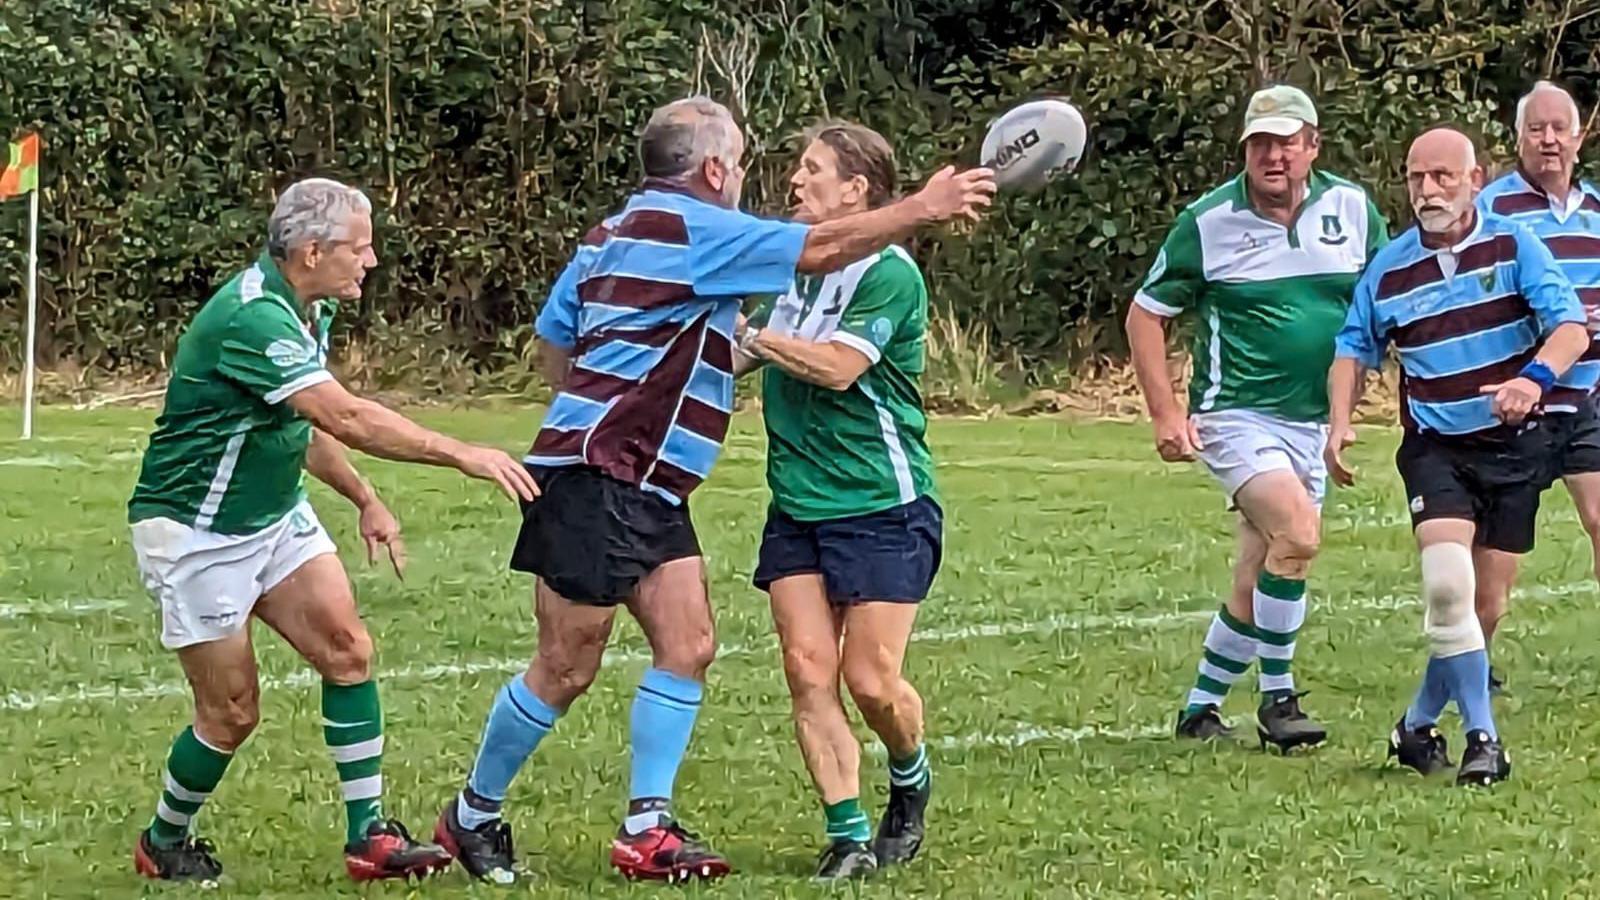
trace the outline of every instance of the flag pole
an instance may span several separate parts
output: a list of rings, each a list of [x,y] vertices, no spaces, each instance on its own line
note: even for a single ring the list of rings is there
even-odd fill
[[[29,236],[27,305],[24,372],[24,400],[22,438],[27,441],[32,436],[35,368],[34,356],[37,307],[37,240],[39,201],[40,190],[36,187],[30,193],[29,220]]]

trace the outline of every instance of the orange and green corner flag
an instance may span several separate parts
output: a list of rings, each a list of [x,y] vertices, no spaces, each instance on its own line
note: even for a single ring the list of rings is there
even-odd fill
[[[39,137],[36,133],[25,136],[10,144],[10,164],[0,175],[0,201],[5,200],[38,189]]]

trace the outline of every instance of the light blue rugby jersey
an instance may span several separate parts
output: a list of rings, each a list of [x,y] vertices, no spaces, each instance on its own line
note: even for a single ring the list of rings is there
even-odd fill
[[[1503,424],[1492,414],[1492,400],[1480,388],[1512,378],[1533,358],[1543,338],[1563,322],[1584,323],[1585,315],[1571,284],[1549,250],[1531,231],[1504,217],[1479,213],[1473,231],[1456,246],[1434,250],[1423,246],[1419,227],[1411,226],[1376,255],[1358,283],[1346,323],[1336,339],[1336,356],[1356,359],[1369,368],[1378,368],[1390,342],[1398,349],[1402,371],[1402,422],[1408,430],[1458,436],[1486,430]]]
[[[1600,310],[1600,191],[1590,182],[1579,181],[1566,198],[1553,198],[1516,169],[1490,183],[1477,197],[1480,210],[1507,217],[1531,230],[1543,241],[1575,288],[1579,300],[1590,315]],[[1573,412],[1600,383],[1600,335],[1593,335],[1589,350],[1559,381],[1546,398],[1545,409],[1554,412]]]

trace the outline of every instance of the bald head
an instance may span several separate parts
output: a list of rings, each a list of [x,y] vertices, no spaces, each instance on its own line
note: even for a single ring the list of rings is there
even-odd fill
[[[1408,153],[1407,170],[1414,168],[1420,161],[1441,162],[1464,171],[1476,168],[1476,149],[1471,139],[1461,131],[1447,127],[1438,127],[1422,133],[1413,142]]]
[[[1434,128],[1417,137],[1411,145],[1406,162],[1408,193],[1420,227],[1425,235],[1433,235],[1451,244],[1463,238],[1473,225],[1473,202],[1483,184],[1483,171],[1477,164],[1475,148],[1471,139],[1458,130],[1451,128]]]

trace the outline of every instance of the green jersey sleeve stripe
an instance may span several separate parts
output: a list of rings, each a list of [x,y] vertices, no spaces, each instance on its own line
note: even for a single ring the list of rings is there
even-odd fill
[[[327,369],[319,368],[298,377],[278,388],[264,395],[262,400],[270,405],[276,405],[294,394],[313,386],[334,380],[332,375]]]
[[[1139,306],[1156,315],[1166,318],[1173,318],[1179,316],[1184,310],[1161,302],[1143,290],[1135,293],[1134,302]]]
[[[859,352],[866,356],[871,364],[877,364],[881,358],[881,351],[873,343],[847,331],[841,329],[834,332],[830,337],[830,341],[846,346]]]

